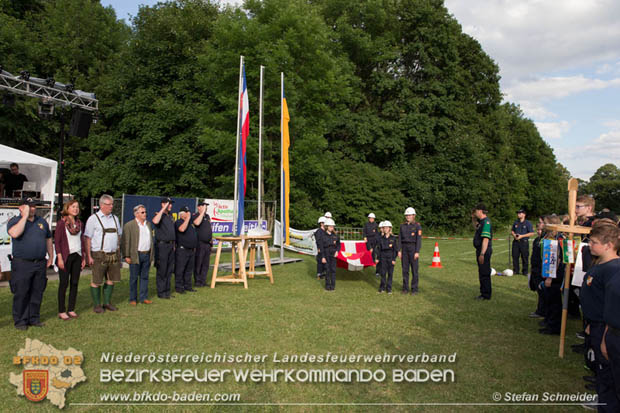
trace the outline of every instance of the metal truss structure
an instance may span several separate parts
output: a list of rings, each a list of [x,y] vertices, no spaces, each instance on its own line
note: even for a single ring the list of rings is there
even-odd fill
[[[0,69],[0,90],[5,90],[13,93],[42,99],[44,103],[52,104],[56,104],[78,108],[92,112],[98,112],[98,101],[93,93],[89,93],[78,90],[73,90],[72,85],[67,85],[51,80],[40,79],[22,75],[18,77],[12,75],[8,72]]]

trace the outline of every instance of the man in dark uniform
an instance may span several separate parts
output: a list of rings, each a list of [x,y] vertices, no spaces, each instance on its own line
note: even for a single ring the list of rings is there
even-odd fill
[[[335,224],[332,218],[328,218],[325,222],[326,233],[321,238],[321,260],[325,266],[325,291],[334,291],[335,288],[337,261],[337,254],[340,250],[341,245],[339,235],[334,231]]]
[[[195,253],[198,242],[198,238],[196,230],[191,221],[191,214],[188,207],[185,206],[180,209],[180,218],[175,222],[176,240],[175,273],[175,289],[178,294],[183,294],[187,291],[192,292],[197,292],[192,287],[192,280],[191,280],[195,259]]]
[[[512,253],[514,274],[520,274],[520,264],[519,260],[521,260],[523,268],[522,275],[527,275],[528,271],[529,249],[529,237],[534,235],[533,227],[529,220],[526,220],[526,214],[524,209],[520,209],[517,213],[518,219],[513,222],[511,233],[514,239],[512,245]]]
[[[206,213],[208,204],[207,200],[205,198],[198,206],[198,213],[195,213],[192,217],[192,221],[197,231],[198,237],[198,244],[196,252],[194,272],[195,287],[205,287],[207,284],[207,276],[210,264],[210,256],[213,244],[212,230],[210,216]]]
[[[402,260],[402,273],[403,279],[402,294],[409,294],[409,272],[410,266],[412,271],[411,290],[411,295],[417,294],[418,290],[418,284],[419,252],[421,248],[422,240],[422,229],[420,224],[415,222],[416,212],[414,208],[410,207],[405,210],[406,222],[400,225],[399,239],[400,247],[399,256]]]
[[[605,297],[604,320],[606,325],[605,330],[606,331],[603,342],[603,354],[610,362],[614,388],[617,398],[620,398],[620,276],[616,276],[609,282],[605,285]]]
[[[322,262],[321,246],[322,241],[321,240],[325,234],[324,223],[326,218],[322,216],[318,220],[319,227],[314,233],[315,242],[317,247],[317,254],[316,258],[317,264],[317,279],[323,279],[325,276],[325,266]]]
[[[373,252],[374,261],[377,266],[380,274],[381,280],[380,286],[378,292],[381,293],[385,291],[390,295],[392,292],[392,281],[394,268],[396,259],[398,256],[399,248],[397,238],[391,233],[392,225],[390,221],[382,221],[379,225],[382,231],[382,233],[377,240]]]
[[[52,235],[47,222],[40,217],[36,216],[36,205],[30,197],[21,202],[19,209],[21,216],[15,216],[8,221],[7,228],[8,233],[12,238],[12,255],[10,287],[11,291],[14,295],[13,300],[13,315],[15,327],[20,330],[27,330],[28,326],[44,327],[44,323],[40,322],[40,309],[44,291],[47,284],[46,268],[52,265],[53,260]],[[46,252],[48,257],[46,262]]]
[[[173,200],[169,198],[161,198],[161,210],[156,214],[152,221],[155,228],[155,237],[156,241],[155,250],[156,254],[155,263],[157,270],[156,276],[157,294],[159,298],[170,299],[172,295],[170,286],[171,278],[175,262],[175,243],[176,237],[175,233],[174,222],[170,214],[172,207]]]
[[[363,235],[367,250],[371,252],[371,256],[373,253],[373,251],[379,239],[379,231],[377,223],[375,221],[376,218],[374,213],[370,213],[368,216],[368,220],[365,224],[363,228]],[[380,276],[380,270],[377,266],[376,271],[376,276]]]
[[[485,204],[479,203],[474,210],[474,215],[478,222],[477,227],[473,241],[473,245],[476,251],[476,256],[478,267],[480,290],[480,295],[475,299],[482,300],[490,300],[492,291],[491,278],[492,233],[491,222],[487,215],[487,210]]]

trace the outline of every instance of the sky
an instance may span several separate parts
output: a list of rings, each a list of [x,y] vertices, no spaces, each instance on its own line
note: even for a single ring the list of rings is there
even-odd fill
[[[526,116],[534,121],[542,137],[552,147],[557,158],[570,172],[572,176],[588,180],[601,165],[612,163],[620,167],[620,73],[620,0],[445,0],[446,7],[461,25],[464,32],[478,40],[485,51],[499,65],[501,78],[500,84],[505,100],[519,105]],[[140,5],[154,5],[156,0],[100,0],[104,6],[112,5],[118,17],[129,21],[128,15],[135,16]],[[238,0],[230,0],[226,3],[240,4]]]

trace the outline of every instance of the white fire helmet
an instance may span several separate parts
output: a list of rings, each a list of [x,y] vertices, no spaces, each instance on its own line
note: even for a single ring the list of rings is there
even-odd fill
[[[323,215],[322,218],[321,216],[318,220],[319,225],[321,223],[324,223],[326,219]]]
[[[332,216],[331,212],[326,212],[324,215],[324,217],[328,218],[332,218]]]
[[[392,225],[391,222],[386,220],[387,221],[382,221],[379,226],[380,227],[390,227],[391,229]]]
[[[324,223],[326,227],[327,226],[335,226],[335,224],[334,220],[330,218],[326,218]]]
[[[410,207],[409,207],[405,210],[404,215],[416,215],[416,212],[414,208]]]
[[[494,267],[493,269],[492,267],[491,272],[491,276],[493,276],[497,274],[497,272]]]
[[[375,214],[374,213],[370,213],[369,215],[368,213],[368,218],[376,218]]]
[[[503,271],[503,275],[506,276],[513,276],[513,270],[509,269],[507,269]]]

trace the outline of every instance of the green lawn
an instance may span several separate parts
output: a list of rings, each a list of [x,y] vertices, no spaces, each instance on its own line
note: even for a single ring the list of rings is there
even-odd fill
[[[338,269],[335,293],[326,293],[315,277],[314,257],[305,257],[304,262],[274,267],[274,286],[264,278],[250,279],[248,291],[237,285],[219,285],[214,289],[207,288],[169,300],[154,299],[154,305],[130,307],[128,303],[128,272],[123,272],[123,281],[116,287],[113,299],[120,311],[99,315],[92,312],[87,277],[81,280],[78,301],[79,319],[67,323],[57,319],[57,280],[48,284],[42,309],[46,327],[22,332],[13,328],[11,313],[12,296],[8,288],[0,288],[2,342],[0,364],[4,377],[0,382],[2,411],[58,411],[47,401],[35,404],[15,395],[15,390],[8,380],[9,372],[20,373],[21,368],[12,365],[12,359],[27,338],[35,338],[62,350],[71,346],[83,352],[85,359],[83,368],[89,380],[66,392],[66,411],[152,411],[257,410],[346,411],[391,410],[398,411],[583,411],[580,406],[508,406],[398,405],[386,406],[250,405],[256,403],[492,403],[493,392],[533,393],[542,396],[543,392],[583,393],[583,357],[570,351],[581,322],[569,321],[565,359],[557,358],[559,337],[538,335],[538,321],[526,317],[535,307],[536,295],[528,289],[526,276],[493,277],[493,299],[488,302],[475,301],[478,291],[477,271],[470,241],[439,241],[443,269],[429,269],[434,242],[427,240],[422,251],[419,295],[413,297],[400,295],[401,280],[400,261],[396,265],[393,295],[377,294],[379,282],[372,269],[351,273]],[[145,368],[240,369],[252,368],[313,369],[384,369],[388,375],[383,383],[237,383],[230,377],[222,383],[100,383],[100,369],[110,369]],[[146,392],[239,393],[241,406],[76,406],[71,403],[98,403],[100,394],[111,392]],[[122,353],[188,353],[269,354],[268,363],[134,364],[99,362],[103,351]],[[362,355],[457,354],[456,362],[431,364],[385,363],[306,364],[272,363],[273,352],[280,354],[358,354]],[[393,383],[390,374],[395,369],[434,369],[454,369],[455,381],[450,383]],[[492,263],[498,271],[507,267],[507,242],[497,242]],[[153,271],[149,290],[154,297],[155,282]]]

